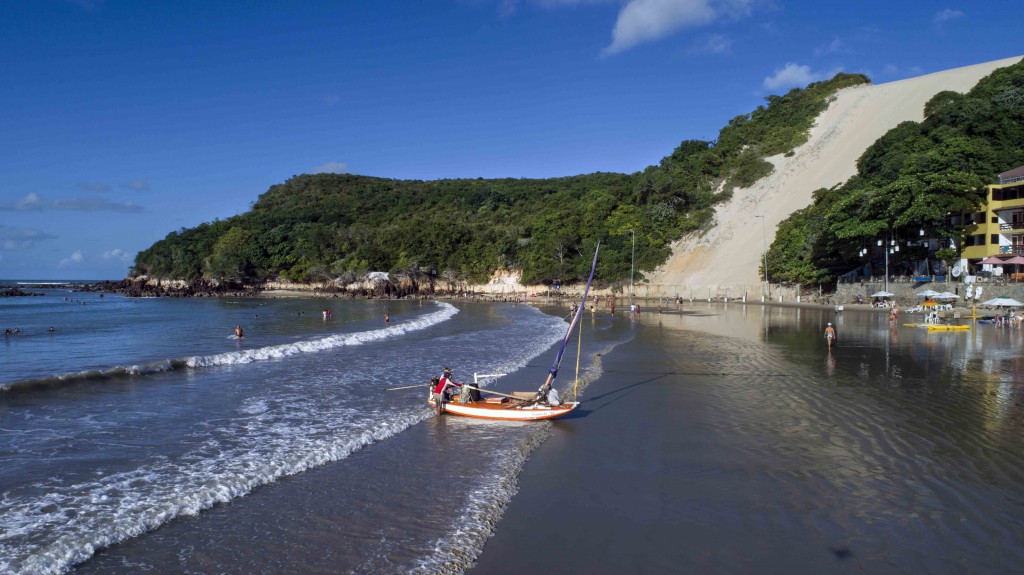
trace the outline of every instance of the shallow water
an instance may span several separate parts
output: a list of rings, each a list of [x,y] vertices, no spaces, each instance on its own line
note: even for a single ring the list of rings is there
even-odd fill
[[[458,421],[435,420],[425,402],[428,379],[449,364],[463,382],[475,372],[513,374],[490,386],[521,384],[532,390],[542,383],[550,357],[530,363],[562,336],[568,323],[529,306],[402,302],[387,303],[392,322],[384,324],[382,303],[323,300],[131,300],[115,295],[50,292],[50,296],[6,302],[0,317],[23,331],[3,341],[4,374],[0,396],[0,519],[0,573],[20,573],[101,572],[177,571],[222,572],[338,571],[393,572],[467,565],[513,490],[517,467],[548,426],[466,425]],[[447,549],[444,542],[456,536],[469,551]],[[420,388],[387,393],[382,389],[419,382]],[[245,325],[245,339],[230,337],[235,324]],[[336,544],[324,551],[325,536]]]
[[[558,431],[534,453],[520,477],[524,489],[513,502],[473,573],[531,572],[544,568],[544,556],[519,553],[558,538],[566,573],[672,572],[677,573],[1009,573],[1019,571],[1024,555],[1022,502],[1024,498],[1024,419],[1022,330],[983,325],[968,333],[937,333],[888,322],[885,314],[772,307],[685,303],[677,313],[645,316],[634,341],[618,348],[604,362],[605,376],[588,389],[589,400],[570,437]],[[560,511],[537,523],[547,493],[557,493]],[[822,331],[829,320],[838,325],[838,343],[829,354]]]
[[[968,333],[933,333],[888,323],[884,314],[754,306],[688,304],[635,319],[584,314],[584,380],[606,374],[583,393],[584,407],[574,416],[557,422],[522,424],[433,417],[424,403],[425,388],[385,393],[382,388],[424,381],[449,364],[464,381],[473,371],[511,374],[489,384],[498,390],[533,389],[542,381],[567,322],[529,306],[390,302],[391,324],[383,324],[381,303],[313,300],[91,300],[77,306],[57,299],[17,305],[52,305],[64,319],[53,336],[35,333],[53,320],[31,311],[15,318],[28,337],[5,341],[3,352],[6,390],[0,394],[0,572],[25,573],[212,573],[458,573],[480,560],[485,574],[490,557],[508,558],[524,545],[540,548],[580,530],[598,533],[603,522],[629,527],[623,540],[600,544],[576,572],[622,572],[638,565],[677,572],[824,572],[853,565],[871,572],[1011,572],[1024,557],[1021,541],[1024,455],[1021,445],[1021,331],[984,325]],[[502,551],[502,529],[515,529],[516,513],[498,523],[516,492],[520,470],[550,455],[576,463],[525,495],[575,512],[534,515],[512,551]],[[836,322],[840,338],[830,355],[821,336],[825,321]],[[568,354],[558,381],[563,391],[571,384],[574,355]],[[248,330],[242,342],[228,336],[238,322]],[[89,326],[108,324],[100,347]],[[332,305],[334,320],[325,322],[319,311]],[[547,531],[540,543],[530,543],[525,535]],[[156,369],[114,369],[134,365],[169,366]],[[645,480],[657,487],[636,497]]]

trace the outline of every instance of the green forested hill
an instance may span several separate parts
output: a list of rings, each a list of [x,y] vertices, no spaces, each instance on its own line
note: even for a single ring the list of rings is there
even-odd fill
[[[768,273],[774,280],[809,285],[834,281],[837,276],[866,263],[857,253],[863,248],[873,246],[878,239],[918,239],[923,228],[926,237],[952,240],[961,248],[964,244],[965,226],[953,224],[947,216],[975,212],[983,201],[984,186],[994,182],[997,174],[1024,164],[1024,62],[994,71],[966,94],[947,91],[936,94],[925,106],[923,122],[904,122],[885,134],[858,159],[858,173],[843,185],[815,192],[813,204],[782,222],[768,255]],[[906,248],[892,258],[894,262],[925,258],[923,248]],[[938,259],[952,260],[959,251],[954,249],[937,254]]]
[[[204,277],[253,283],[279,277],[295,281],[350,280],[369,271],[389,271],[421,278],[430,273],[452,280],[485,281],[496,268],[521,269],[524,283],[571,281],[584,276],[596,241],[604,242],[598,275],[605,284],[630,277],[631,230],[635,233],[637,269],[651,269],[667,258],[671,241],[710,222],[713,204],[729,197],[734,186],[747,186],[772,170],[763,157],[788,152],[806,140],[808,131],[836,89],[869,81],[863,75],[842,75],[767,99],[766,105],[730,121],[714,142],[687,140],[658,164],[635,174],[598,173],[550,179],[466,179],[423,181],[329,174],[299,175],[267,190],[246,214],[173,232],[137,255],[132,274],[191,280]]]

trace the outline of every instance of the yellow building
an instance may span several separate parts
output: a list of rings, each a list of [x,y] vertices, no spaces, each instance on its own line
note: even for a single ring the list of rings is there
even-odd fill
[[[1000,174],[998,183],[986,186],[986,202],[981,211],[972,215],[975,227],[962,252],[961,257],[973,261],[992,256],[1001,256],[1010,257],[1024,254],[1024,165]]]

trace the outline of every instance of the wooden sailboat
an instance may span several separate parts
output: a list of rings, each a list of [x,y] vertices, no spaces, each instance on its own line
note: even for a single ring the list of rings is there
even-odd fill
[[[593,259],[591,271],[579,306],[567,330],[545,382],[536,392],[514,392],[506,394],[488,390],[479,390],[483,395],[487,393],[488,397],[465,403],[459,402],[460,396],[456,395],[452,401],[437,403],[432,394],[429,400],[439,415],[443,413],[486,419],[528,421],[553,419],[567,415],[579,407],[580,402],[565,402],[560,400],[557,393],[552,394],[552,383],[557,375],[559,365],[571,335],[579,323],[595,272],[600,244],[598,243]]]

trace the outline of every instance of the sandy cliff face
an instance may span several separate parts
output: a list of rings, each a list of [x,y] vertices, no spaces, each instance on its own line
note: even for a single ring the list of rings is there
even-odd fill
[[[811,204],[813,191],[842,183],[856,173],[856,161],[871,144],[900,122],[923,120],[924,105],[937,92],[948,90],[964,93],[996,69],[1017,63],[1022,58],[1014,57],[885,84],[853,87],[840,91],[831,105],[818,119],[808,141],[790,157],[776,156],[768,159],[776,167],[773,172],[750,188],[735,190],[732,198],[717,209],[714,227],[702,235],[684,238],[673,245],[673,254],[663,266],[648,275],[651,287],[660,286],[661,291],[684,294],[692,293],[722,295],[759,294],[763,280],[758,271],[765,243],[770,244],[778,224],[793,212]]]

